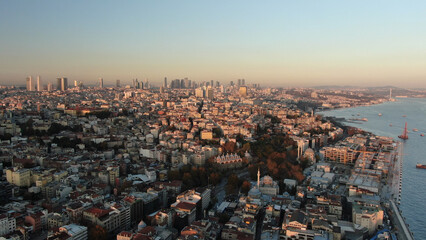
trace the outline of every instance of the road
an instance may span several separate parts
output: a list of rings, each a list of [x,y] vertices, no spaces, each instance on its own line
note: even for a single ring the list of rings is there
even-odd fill
[[[221,181],[215,188],[214,195],[216,196],[217,200],[216,207],[220,205],[224,200],[226,196],[225,185],[226,187],[228,176],[224,176]],[[248,171],[245,169],[237,173],[238,177],[240,178],[245,177],[249,175]]]

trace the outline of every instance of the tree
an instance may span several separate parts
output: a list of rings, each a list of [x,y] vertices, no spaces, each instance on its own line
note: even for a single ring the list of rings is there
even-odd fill
[[[302,159],[300,161],[300,165],[303,170],[307,168],[307,166],[308,168],[310,164],[310,160],[308,158],[304,157],[302,157]]]
[[[223,145],[223,149],[224,147],[225,152],[230,153],[231,153],[235,152],[236,148],[236,143],[231,141],[227,142]]]
[[[47,133],[50,135],[56,134],[66,129],[66,127],[61,124],[57,123],[52,123],[50,127],[49,128]]]
[[[221,177],[219,173],[214,172],[210,174],[209,180],[210,184],[217,185],[220,183],[221,179]]]
[[[245,194],[246,195],[247,195],[251,188],[251,185],[249,181],[245,180],[242,184],[241,188],[241,192]]]
[[[194,185],[193,178],[192,180],[192,176],[189,172],[185,172],[187,173],[184,173],[182,180],[184,185],[187,187],[185,188],[192,188]]]
[[[214,127],[213,132],[214,137],[222,137],[223,135],[222,130],[219,128],[215,128]]]
[[[168,180],[172,181],[173,180],[180,180],[181,178],[180,179],[180,175],[179,171],[173,170],[169,170],[168,173]]]
[[[226,194],[236,194],[239,187],[239,179],[237,175],[236,174],[232,174],[228,177],[228,181],[225,190],[226,190]]]
[[[88,235],[88,239],[97,240],[102,240],[107,239],[107,233],[105,229],[98,225],[94,225],[89,227]]]

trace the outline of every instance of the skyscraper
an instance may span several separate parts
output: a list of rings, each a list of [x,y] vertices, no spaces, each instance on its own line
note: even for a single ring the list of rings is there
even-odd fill
[[[61,90],[62,80],[62,78],[56,78],[57,82],[56,90],[57,88],[57,90]]]
[[[214,91],[213,87],[209,87],[207,90],[207,97],[209,100],[213,100],[214,96]]]
[[[120,79],[119,81],[117,78],[116,83],[116,87],[119,88],[121,87]]]
[[[26,80],[26,87],[27,91],[33,91],[33,89],[32,76],[28,76]]]
[[[57,90],[64,91],[68,89],[68,87],[67,78],[63,77],[61,78],[57,78]]]
[[[49,82],[47,86],[47,91],[52,91],[52,83]]]
[[[165,76],[164,81],[163,87],[165,88],[169,87],[167,85],[167,76],[166,78]]]
[[[103,78],[99,78],[99,88],[103,88]]]
[[[37,76],[37,91],[42,91],[42,87],[41,78],[40,76]]]
[[[245,86],[245,79],[242,79],[241,82],[242,85]]]

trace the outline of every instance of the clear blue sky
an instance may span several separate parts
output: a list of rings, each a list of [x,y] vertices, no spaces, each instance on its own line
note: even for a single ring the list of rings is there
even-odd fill
[[[371,86],[390,85],[413,87],[426,87],[426,0],[403,1],[385,0],[327,1],[323,0],[271,1],[230,0],[208,1],[196,0],[192,1],[162,0],[140,1],[74,1],[0,0],[0,84],[24,84],[26,75],[41,75],[45,85],[59,76],[67,76],[70,82],[80,80],[87,84],[93,84],[99,77],[103,77],[106,84],[113,84],[117,78],[124,84],[129,84],[132,78],[145,79],[159,83],[166,76],[170,79],[188,77],[194,81],[216,80],[226,83],[244,77],[247,82],[278,86],[365,85]]]

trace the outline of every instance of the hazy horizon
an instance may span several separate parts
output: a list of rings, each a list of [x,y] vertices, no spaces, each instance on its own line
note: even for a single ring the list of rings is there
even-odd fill
[[[426,16],[426,1],[403,2],[399,1],[270,1],[266,2],[248,1],[217,1],[211,2],[189,1],[128,1],[124,2],[102,1],[0,1],[0,29],[2,33],[0,40],[0,85],[25,85],[25,77],[41,75],[43,83],[55,82],[56,77],[67,77],[71,86],[75,79],[89,85],[95,85],[99,77],[103,77],[105,85],[113,85],[118,78],[123,86],[130,84],[133,78],[146,79],[160,86],[165,76],[170,80],[187,77],[198,82],[213,80],[226,84],[241,78],[246,79],[246,83],[258,83],[262,86],[285,87],[310,87],[327,85],[390,86],[413,88],[426,88]]]

